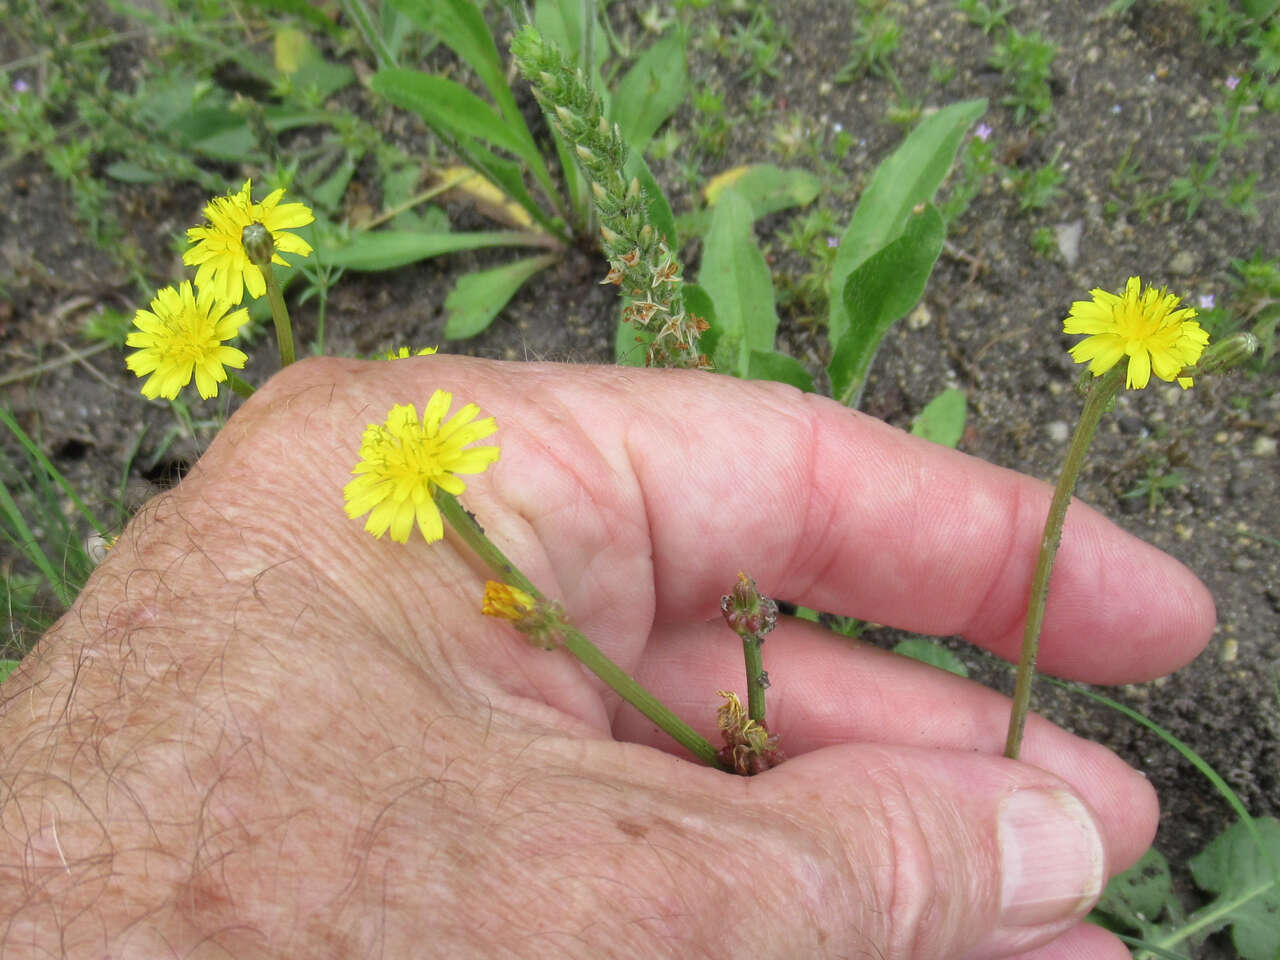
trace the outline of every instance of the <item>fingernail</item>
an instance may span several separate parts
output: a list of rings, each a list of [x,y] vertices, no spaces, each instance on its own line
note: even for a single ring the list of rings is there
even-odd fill
[[[1104,878],[1104,850],[1094,819],[1080,801],[1066,791],[1026,789],[1013,793],[1002,802],[998,822],[998,839],[1002,869],[1001,926],[1016,927],[1042,924],[1084,913],[1100,893]]]

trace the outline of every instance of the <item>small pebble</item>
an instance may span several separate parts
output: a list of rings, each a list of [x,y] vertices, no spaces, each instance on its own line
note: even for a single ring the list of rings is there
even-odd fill
[[[1239,649],[1238,642],[1235,638],[1229,637],[1224,639],[1219,657],[1220,663],[1231,663],[1236,661]]]
[[[1064,442],[1070,437],[1070,426],[1064,421],[1059,420],[1049,423],[1045,429],[1050,439],[1056,442]]]
[[[1255,456],[1275,456],[1277,452],[1277,439],[1270,436],[1263,435],[1256,438],[1252,448],[1252,451]]]

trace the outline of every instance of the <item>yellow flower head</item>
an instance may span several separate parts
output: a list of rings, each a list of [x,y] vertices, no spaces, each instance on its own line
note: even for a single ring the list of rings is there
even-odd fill
[[[275,250],[271,263],[289,265],[280,255],[280,251],[307,256],[312,252],[311,245],[286,230],[311,224],[315,220],[312,211],[302,203],[279,204],[285,192],[282,188],[272,192],[259,204],[251,200],[251,181],[247,180],[239,192],[212,199],[203,210],[209,225],[187,229],[187,238],[194,245],[183,255],[184,264],[198,266],[195,282],[199,287],[212,286],[221,298],[232,304],[241,303],[246,286],[252,298],[261,297],[266,290],[263,272],[248,256],[241,239],[243,229],[253,223],[260,223],[271,235]]]
[[[411,352],[410,348],[406,346],[402,346],[397,349],[388,350],[382,357],[387,360],[406,359],[412,356],[422,356],[433,355],[437,353],[438,347],[425,347]]]
[[[249,319],[247,309],[240,309],[230,313],[231,305],[218,299],[211,288],[201,288],[197,297],[190,282],[184,280],[178,288],[168,287],[159,290],[150,304],[151,311],[138,309],[133,321],[136,328],[126,339],[126,346],[141,348],[126,358],[127,367],[139,377],[151,375],[141,388],[143,395],[152,399],[162,396],[172,400],[195,377],[197,388],[202,398],[215,397],[220,382],[227,380],[225,367],[244,368],[248,356],[238,349],[223,345],[224,341],[232,339]]]
[[[1126,387],[1139,389],[1147,386],[1152,373],[1166,382],[1176,381],[1185,389],[1193,384],[1191,376],[1179,376],[1184,369],[1197,363],[1210,335],[1195,321],[1196,311],[1190,308],[1177,309],[1181,300],[1160,287],[1141,288],[1140,277],[1128,278],[1124,293],[1119,295],[1100,289],[1090,291],[1093,300],[1074,302],[1064,323],[1064,333],[1089,335],[1069,350],[1076,363],[1090,362],[1089,371],[1096,377],[1115,366],[1123,357],[1128,356]]]
[[[414,405],[394,405],[383,424],[369,424],[363,433],[359,460],[352,472],[356,477],[344,486],[345,511],[352,520],[368,513],[365,529],[379,539],[389,530],[394,541],[406,543],[415,523],[428,543],[443,537],[443,521],[432,497],[437,487],[457,496],[466,488],[458,473],[480,473],[499,458],[500,450],[496,445],[464,449],[467,445],[494,433],[498,427],[492,417],[472,422],[480,410],[473,404],[467,404],[446,422],[442,422],[452,403],[451,393],[436,389],[425,407],[420,421]]]
[[[524,620],[534,609],[536,602],[534,597],[521,589],[504,583],[490,580],[486,582],[482,605],[482,613],[487,616],[508,620],[514,623]]]

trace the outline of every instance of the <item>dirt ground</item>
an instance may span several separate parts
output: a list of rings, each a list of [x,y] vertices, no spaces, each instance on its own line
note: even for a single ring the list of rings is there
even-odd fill
[[[1279,118],[1262,112],[1252,120],[1260,136],[1228,160],[1222,182],[1257,172],[1257,220],[1209,200],[1190,221],[1179,207],[1155,206],[1144,218],[1124,211],[1137,188],[1157,192],[1208,152],[1197,136],[1210,132],[1226,78],[1247,68],[1251,52],[1206,46],[1187,7],[1177,2],[1139,2],[1117,19],[1102,18],[1103,0],[1024,3],[1012,19],[1024,33],[1037,29],[1059,45],[1053,68],[1053,110],[1045,126],[1030,134],[999,101],[1008,92],[1003,75],[985,65],[992,42],[942,0],[912,0],[899,8],[904,37],[892,63],[904,88],[934,107],[981,95],[993,103],[986,117],[1006,164],[1038,167],[1057,155],[1066,173],[1061,197],[1045,211],[1021,213],[1016,195],[993,180],[959,221],[916,312],[891,332],[875,364],[863,409],[903,428],[944,386],[961,386],[971,405],[962,451],[1052,482],[1081,405],[1059,320],[1093,286],[1118,289],[1134,273],[1189,297],[1228,297],[1231,259],[1280,255],[1280,230],[1273,212],[1280,181]],[[1280,815],[1280,546],[1247,533],[1280,538],[1280,397],[1273,363],[1268,374],[1218,377],[1185,392],[1166,384],[1124,395],[1101,429],[1077,494],[1126,528],[1181,559],[1210,586],[1218,606],[1219,626],[1207,651],[1169,679],[1110,692],[1192,745],[1226,779],[1254,815]],[[91,346],[78,335],[86,314],[100,304],[131,310],[148,299],[76,223],[72,197],[37,157],[0,167],[5,204],[0,229],[0,376],[11,377],[0,396],[93,504],[111,503],[129,461],[126,503],[132,508],[180,473],[212,436],[179,437],[155,458],[174,421],[166,406],[144,402],[118,351],[108,349],[30,377],[21,372]],[[456,255],[381,274],[348,274],[329,300],[329,353],[359,354],[408,343],[497,358],[610,362],[617,307],[612,287],[597,286],[603,263],[575,250],[559,266],[537,277],[480,338],[447,344],[442,338],[444,297],[460,272],[504,261],[501,252]],[[811,0],[775,6],[792,39],[762,90],[773,107],[760,121],[733,124],[724,158],[705,164],[706,174],[749,160],[806,165],[786,155],[775,129],[784,120],[823,142],[839,123],[855,141],[839,165],[847,182],[819,200],[845,220],[874,165],[903,135],[883,119],[891,85],[874,76],[846,85],[829,82],[847,60],[852,4]],[[1157,845],[1170,859],[1189,910],[1197,904],[1185,862],[1231,821],[1228,805],[1174,750],[1116,713],[1042,682],[1033,702],[1052,719],[1119,752],[1157,785],[1164,809]],[[120,188],[116,208],[152,256],[152,279],[162,285],[182,276],[170,239],[197,220],[205,197],[190,185]],[[708,49],[692,50],[693,84],[720,86],[730,115],[745,117],[750,85],[737,82],[734,63]],[[781,344],[819,376],[829,351],[822,332],[784,313]],[[1188,478],[1150,509],[1146,497],[1123,498],[1161,458]],[[1078,258],[1032,248],[1037,227],[1080,229]],[[946,641],[985,682],[1009,690],[1013,679],[954,637]],[[782,213],[758,225],[780,272],[800,268],[776,239],[791,215]],[[672,159],[653,164],[679,212],[694,203]],[[1215,937],[1196,956],[1232,957],[1228,941]],[[1127,156],[1140,163],[1137,185],[1115,177]],[[315,308],[307,304],[295,312],[305,343]],[[698,117],[688,105],[672,121],[688,133]],[[259,383],[271,370],[257,358],[244,376]],[[867,639],[891,645],[895,631],[876,629]],[[212,403],[193,407],[198,418],[217,415]],[[955,69],[939,87],[936,64]]]

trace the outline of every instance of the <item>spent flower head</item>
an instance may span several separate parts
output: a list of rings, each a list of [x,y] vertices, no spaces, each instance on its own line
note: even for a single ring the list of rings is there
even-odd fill
[[[498,426],[492,417],[475,420],[480,408],[468,403],[447,421],[443,420],[453,403],[451,393],[437,389],[426,405],[420,420],[414,405],[394,405],[383,423],[366,426],[360,448],[360,459],[351,472],[356,477],[344,486],[345,511],[353,519],[369,514],[364,528],[379,539],[389,530],[394,541],[406,543],[415,523],[428,543],[443,537],[443,520],[433,498],[436,487],[456,496],[464,491],[465,485],[456,473],[479,474],[500,457],[498,446],[471,447],[466,446],[495,432]]]
[[[1090,362],[1089,372],[1098,377],[1128,356],[1126,387],[1139,389],[1147,386],[1152,373],[1166,382],[1176,381],[1185,389],[1193,384],[1192,376],[1182,376],[1183,370],[1197,363],[1210,336],[1195,320],[1197,313],[1194,308],[1179,308],[1180,298],[1150,285],[1143,290],[1139,276],[1129,277],[1123,294],[1116,294],[1097,288],[1090,291],[1092,300],[1074,302],[1064,323],[1064,333],[1088,335],[1069,350],[1076,363]]]
[[[136,329],[126,337],[126,346],[140,348],[126,358],[126,367],[140,377],[150,375],[142,387],[142,394],[149,398],[164,397],[172,400],[195,377],[197,388],[202,398],[215,397],[220,383],[227,379],[225,367],[244,368],[247,358],[243,351],[223,344],[236,336],[249,317],[246,309],[231,310],[231,305],[219,299],[212,288],[201,288],[197,295],[189,281],[183,281],[178,288],[166,287],[158,291],[148,310],[138,309],[133,320]]]
[[[184,263],[197,266],[196,285],[212,286],[221,297],[232,304],[240,304],[246,287],[253,298],[261,297],[266,289],[263,273],[246,251],[242,237],[244,228],[258,223],[269,232],[274,251],[270,262],[281,265],[289,265],[280,255],[281,251],[307,257],[313,250],[305,240],[287,231],[314,222],[313,212],[303,203],[279,203],[285,191],[278,188],[259,203],[252,202],[251,181],[247,179],[240,191],[212,199],[203,209],[208,225],[188,229],[187,238],[193,245],[183,256]]]

